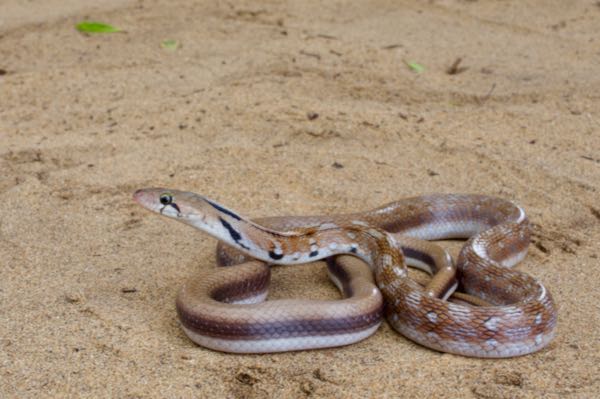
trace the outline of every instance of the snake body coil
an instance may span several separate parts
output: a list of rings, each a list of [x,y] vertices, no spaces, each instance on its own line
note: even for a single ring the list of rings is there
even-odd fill
[[[476,357],[510,357],[534,352],[546,346],[554,337],[557,314],[551,295],[540,282],[526,274],[509,268],[524,258],[529,244],[529,223],[522,209],[508,201],[488,196],[441,194],[404,199],[367,212],[334,216],[280,217],[251,221],[209,199],[193,193],[157,188],[137,190],[133,198],[145,208],[198,228],[227,244],[218,248],[218,260],[221,265],[240,264],[222,268],[202,279],[196,278],[184,285],[177,299],[177,309],[184,331],[196,343],[219,351],[249,353],[275,352],[345,345],[365,338],[375,332],[384,313],[394,329],[419,344],[441,351]],[[268,264],[299,264],[327,258],[330,277],[346,298],[338,301],[287,300],[265,301],[270,273]],[[448,238],[468,238],[457,260],[458,281],[450,257],[436,245],[427,241]],[[407,264],[424,270],[435,276],[425,288],[408,276]],[[468,294],[456,301],[446,300],[459,286]]]

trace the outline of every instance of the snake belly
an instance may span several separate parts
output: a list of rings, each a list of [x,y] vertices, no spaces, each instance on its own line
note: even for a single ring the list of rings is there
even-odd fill
[[[529,223],[522,209],[511,202],[493,197],[477,195],[440,194],[403,199],[366,212],[332,216],[282,217],[252,221],[205,197],[193,193],[160,188],[137,190],[133,198],[147,209],[190,225],[213,236],[235,250],[219,247],[218,258],[222,264],[245,262],[239,265],[219,269],[203,278],[194,278],[184,285],[177,299],[177,310],[185,333],[196,343],[220,351],[246,353],[277,352],[345,345],[364,339],[376,331],[383,312],[392,327],[406,337],[422,345],[439,351],[477,357],[512,357],[534,352],[546,346],[555,335],[557,311],[550,294],[538,280],[526,274],[510,268],[525,257],[530,239]],[[345,298],[338,301],[287,300],[265,301],[270,271],[267,264],[301,264],[328,257],[328,273]],[[456,274],[448,254],[425,240],[468,238],[457,259]],[[407,264],[435,275],[425,288],[408,276]],[[481,298],[481,306],[446,300],[458,286],[470,296]]]

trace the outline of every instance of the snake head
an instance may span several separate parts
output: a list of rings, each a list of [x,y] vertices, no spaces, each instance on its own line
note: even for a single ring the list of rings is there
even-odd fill
[[[240,216],[203,196],[191,192],[162,188],[147,188],[138,190],[134,193],[133,198],[139,205],[151,211],[201,229],[219,237],[223,231],[222,220],[223,218],[231,220],[240,220]]]
[[[173,218],[179,218],[185,216],[181,208],[177,201],[180,196],[183,198],[187,193],[161,188],[148,188],[138,190],[134,193],[133,197],[136,202],[147,209],[165,216]]]
[[[146,188],[138,190],[134,193],[133,198],[139,205],[151,211],[197,228],[226,243],[248,250],[250,249],[245,243],[240,225],[248,226],[252,224],[233,211],[203,196],[190,192],[160,188]]]

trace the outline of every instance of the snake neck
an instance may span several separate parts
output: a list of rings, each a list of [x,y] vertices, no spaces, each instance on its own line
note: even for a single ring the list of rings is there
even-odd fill
[[[338,254],[351,254],[360,258],[369,264],[374,271],[380,270],[385,267],[392,267],[398,270],[406,270],[403,254],[398,248],[393,237],[381,229],[369,226],[359,221],[343,224],[325,223],[318,226],[299,228],[288,231],[277,231],[264,227],[238,215],[233,216],[223,213],[215,215],[215,223],[206,223],[206,219],[199,225],[194,226],[203,230],[252,257],[273,264],[281,264],[285,265],[305,263],[314,261]]]

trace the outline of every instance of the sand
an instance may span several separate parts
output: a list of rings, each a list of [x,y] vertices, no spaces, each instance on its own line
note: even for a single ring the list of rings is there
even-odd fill
[[[594,1],[426,1],[309,2],[105,1],[93,6],[75,0],[2,1],[0,8],[0,397],[172,397],[339,397],[591,398],[600,392],[600,293],[599,289],[600,191],[600,7]],[[179,328],[173,301],[182,283],[202,269],[214,268],[214,240],[188,227],[144,211],[130,199],[135,188],[165,186],[203,193],[249,216],[328,213],[368,209],[399,198],[433,192],[485,193],[515,200],[525,208],[534,224],[534,245],[518,268],[540,279],[552,293],[560,309],[557,339],[540,353],[508,360],[483,360],[438,353],[409,342],[384,324],[374,336],[349,347],[281,354],[243,356],[218,353],[194,345]],[[274,269],[272,297],[338,298],[321,263]],[[75,30],[74,25],[83,20],[105,21],[126,30],[117,34],[85,35]],[[164,40],[177,40],[178,49],[162,48]],[[409,64],[417,63],[425,68],[417,73]]]

